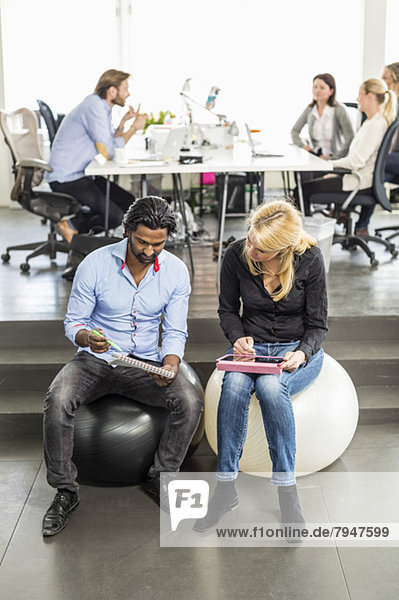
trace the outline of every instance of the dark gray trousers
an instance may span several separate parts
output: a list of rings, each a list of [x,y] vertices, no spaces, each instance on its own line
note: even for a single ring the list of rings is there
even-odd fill
[[[170,408],[170,415],[154,458],[153,468],[157,471],[178,471],[198,425],[203,406],[203,400],[198,390],[183,376],[179,373],[172,383],[164,387],[158,386],[146,372],[139,369],[119,366],[115,367],[85,351],[81,351],[69,362],[65,365],[52,382],[47,392],[44,407],[44,450],[48,482],[52,487],[68,489],[74,491],[78,489],[76,467],[72,461],[74,437],[74,414],[79,407],[110,393],[126,396],[146,405]]]

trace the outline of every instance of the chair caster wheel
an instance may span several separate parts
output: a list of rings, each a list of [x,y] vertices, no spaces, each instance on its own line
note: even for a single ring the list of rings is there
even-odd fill
[[[21,271],[24,272],[28,272],[30,270],[30,266],[29,263],[25,262],[27,263],[22,263],[20,266]]]
[[[370,264],[372,268],[374,268],[378,266],[379,265],[379,261],[375,259],[371,259]]]
[[[1,258],[3,262],[7,263],[8,261],[9,263],[10,257],[10,256],[8,252],[3,254],[2,254]]]
[[[394,251],[391,251],[392,258],[396,258],[398,255],[398,251],[396,250],[392,250]]]

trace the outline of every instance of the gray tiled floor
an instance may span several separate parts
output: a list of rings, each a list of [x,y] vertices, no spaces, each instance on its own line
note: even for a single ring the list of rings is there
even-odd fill
[[[66,600],[73,597],[85,600],[119,600],[167,598],[221,599],[340,600],[397,600],[399,593],[399,548],[161,548],[159,544],[158,508],[137,487],[101,487],[81,486],[81,506],[72,516],[70,525],[54,539],[43,540],[40,531],[42,515],[54,494],[45,481],[40,438],[0,437],[0,589],[3,600]],[[379,249],[380,267],[372,272],[365,257],[359,251],[349,255],[334,246],[329,279],[330,315],[399,314],[399,260],[393,261]],[[50,267],[47,258],[35,259],[29,276],[20,275],[18,267],[23,258],[13,257],[9,265],[0,265],[0,320],[63,319],[70,285],[59,277],[66,258],[61,255],[57,266]],[[399,462],[399,422],[360,425],[348,449],[327,471],[397,471]],[[44,235],[45,229],[36,219],[23,212],[0,209],[0,236],[2,248],[22,235],[29,239]],[[214,291],[207,300],[201,295],[202,277],[213,278],[216,265],[208,260],[211,247],[196,250],[204,255],[204,269],[199,265],[194,283],[191,310],[191,315],[208,314],[214,311],[216,304]],[[204,441],[186,466],[186,470],[215,470],[214,457]],[[235,233],[236,223],[230,218],[227,231]],[[387,215],[377,214],[374,221],[381,223],[387,220]],[[398,214],[388,218],[399,220]]]

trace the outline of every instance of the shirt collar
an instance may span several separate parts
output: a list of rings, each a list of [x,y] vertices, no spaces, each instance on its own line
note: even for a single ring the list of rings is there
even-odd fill
[[[104,104],[108,113],[111,113],[112,111],[112,107],[110,107],[107,103],[105,99],[100,97]]]
[[[317,119],[321,119],[321,118],[330,116],[332,114],[334,107],[328,104],[326,105],[324,109],[321,117],[319,116],[317,108],[317,104],[316,104],[313,106],[312,113]]]
[[[121,264],[121,269],[123,269],[126,263],[126,259],[128,239],[126,238],[115,244],[112,250],[112,255],[116,257],[120,260]],[[168,253],[163,249],[158,256],[158,266],[160,267],[165,260]],[[153,274],[157,273],[153,265],[152,270]]]

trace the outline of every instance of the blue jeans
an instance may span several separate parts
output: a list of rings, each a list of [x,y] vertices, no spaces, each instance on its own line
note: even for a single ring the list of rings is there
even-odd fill
[[[249,407],[251,395],[255,392],[260,404],[270,455],[273,465],[272,485],[295,485],[295,423],[291,396],[303,390],[313,382],[321,371],[324,353],[321,349],[294,372],[283,371],[281,375],[261,375],[252,373],[226,372],[224,376],[218,410],[217,428],[218,452],[217,479],[223,481],[235,479],[238,475],[239,465],[247,432]],[[286,352],[296,350],[298,342],[293,341],[288,343],[268,344],[254,344],[256,355],[284,356]]]

